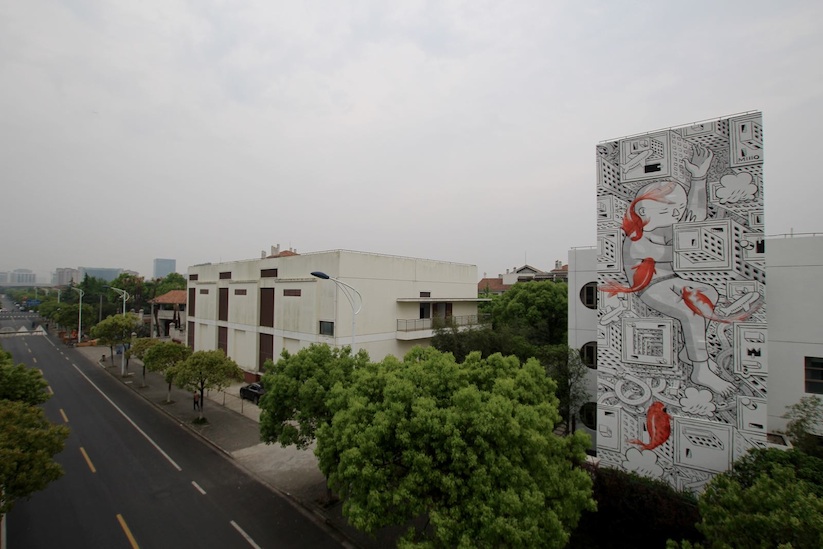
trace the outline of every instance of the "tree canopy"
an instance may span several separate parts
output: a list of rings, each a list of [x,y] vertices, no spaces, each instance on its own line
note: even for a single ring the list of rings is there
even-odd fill
[[[522,335],[532,345],[552,345],[567,343],[568,311],[568,288],[567,283],[547,281],[529,281],[515,284],[508,290],[492,302],[492,316],[495,329],[505,326]]]
[[[554,383],[535,359],[523,364],[515,357],[469,355],[462,364],[433,348],[417,348],[409,352],[402,361],[390,356],[379,363],[371,363],[354,370],[349,386],[338,383],[333,387],[328,402],[334,418],[317,429],[317,453],[321,469],[344,500],[343,511],[354,526],[367,532],[391,524],[402,524],[421,515],[427,516],[433,528],[420,533],[430,539],[421,541],[449,547],[490,547],[509,546],[564,547],[583,510],[593,508],[590,476],[576,465],[584,461],[588,438],[581,434],[561,438],[552,433],[559,420]],[[405,544],[415,544],[414,532],[408,532]]]
[[[203,406],[206,389],[222,389],[234,380],[242,380],[243,372],[233,359],[227,357],[222,350],[212,350],[210,351],[197,351],[181,362],[176,363],[171,371],[176,385],[185,389],[198,391],[200,395],[200,417],[203,418]],[[161,346],[155,346],[148,353],[150,354]]]
[[[783,417],[789,420],[786,431],[791,441],[796,448],[808,454],[823,459],[823,434],[819,430],[823,424],[823,399],[816,395],[802,397],[800,401],[789,407],[787,412]]]
[[[315,439],[317,427],[331,421],[332,415],[327,403],[329,391],[339,383],[348,384],[353,370],[368,363],[368,356],[363,350],[356,356],[352,356],[350,346],[341,350],[327,345],[314,344],[293,354],[284,351],[277,363],[266,362],[266,372],[262,379],[266,391],[259,403],[261,411],[260,420],[261,439],[268,444],[279,442],[283,447],[294,444],[301,449],[307,448]]]
[[[46,391],[47,383],[38,369],[29,368],[23,364],[13,364],[11,357],[4,351],[0,349],[0,399],[20,401],[30,405],[36,405],[45,402],[50,396]]]
[[[174,342],[152,339],[159,342],[155,345],[151,345],[144,351],[142,359],[145,367],[154,372],[160,372],[168,384],[167,402],[171,402],[171,389],[175,373],[174,369],[177,364],[181,363],[190,357],[192,353],[191,348]]]

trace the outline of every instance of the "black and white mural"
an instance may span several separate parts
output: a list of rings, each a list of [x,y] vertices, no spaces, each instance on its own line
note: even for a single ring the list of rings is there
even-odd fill
[[[603,464],[666,480],[676,487],[699,492],[713,474],[727,470],[733,461],[752,447],[765,446],[767,385],[763,173],[763,130],[761,113],[746,114],[602,143],[597,146],[598,285],[598,394],[597,453]]]

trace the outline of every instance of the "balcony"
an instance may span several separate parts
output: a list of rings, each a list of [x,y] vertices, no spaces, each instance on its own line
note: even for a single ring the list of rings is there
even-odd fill
[[[413,319],[397,319],[397,339],[404,340],[424,339],[433,337],[434,330],[439,328],[452,327],[459,329],[465,329],[469,327],[490,323],[490,315],[486,314],[479,314],[475,315],[454,316],[443,318]]]

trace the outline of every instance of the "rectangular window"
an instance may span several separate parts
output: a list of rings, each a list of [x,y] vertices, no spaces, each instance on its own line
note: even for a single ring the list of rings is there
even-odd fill
[[[431,303],[420,303],[420,314],[419,319],[431,319]]]
[[[228,356],[227,346],[228,336],[228,327],[218,327],[218,349],[222,350]]]
[[[420,292],[420,298],[430,298],[431,296],[431,292],[427,292],[429,291],[425,292]]]
[[[326,321],[320,321],[319,326],[319,331],[320,335],[330,336],[334,336],[334,322]]]
[[[189,280],[192,281],[197,281],[199,277],[199,275],[197,274],[190,274],[189,276]]]
[[[195,341],[195,323],[192,321],[187,321],[187,344],[189,348],[194,349]]]
[[[260,293],[260,315],[259,320],[260,326],[267,327],[274,327],[274,318],[275,292],[274,288],[261,288]]]
[[[188,291],[187,314],[192,317],[196,316],[195,311],[195,306],[196,288],[189,288]]]
[[[265,363],[268,359],[274,361],[274,336],[270,334],[259,334],[259,355],[258,372],[265,372]]]
[[[229,295],[228,288],[219,288],[218,307],[218,320],[223,321],[228,321]]]
[[[231,272],[220,272],[219,275],[219,279],[231,279]]]
[[[247,290],[245,289],[235,289],[234,291],[234,295],[247,295]]]
[[[815,357],[805,357],[805,393],[823,394],[823,358]]]
[[[207,295],[209,292],[209,290],[207,289],[201,289],[200,288],[199,293],[203,295]]]
[[[277,278],[278,276],[278,270],[277,268],[273,268],[271,269],[262,269],[260,272],[260,277],[263,278]]]
[[[297,296],[297,297],[301,296],[301,289],[284,289],[283,291],[283,295],[286,296]]]

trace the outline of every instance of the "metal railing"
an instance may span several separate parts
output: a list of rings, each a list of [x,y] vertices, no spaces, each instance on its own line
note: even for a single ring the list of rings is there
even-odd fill
[[[490,315],[486,314],[478,314],[474,315],[452,316],[443,318],[411,319],[407,320],[403,319],[397,319],[397,331],[404,332],[427,330],[450,327],[473,326],[490,322]]]

